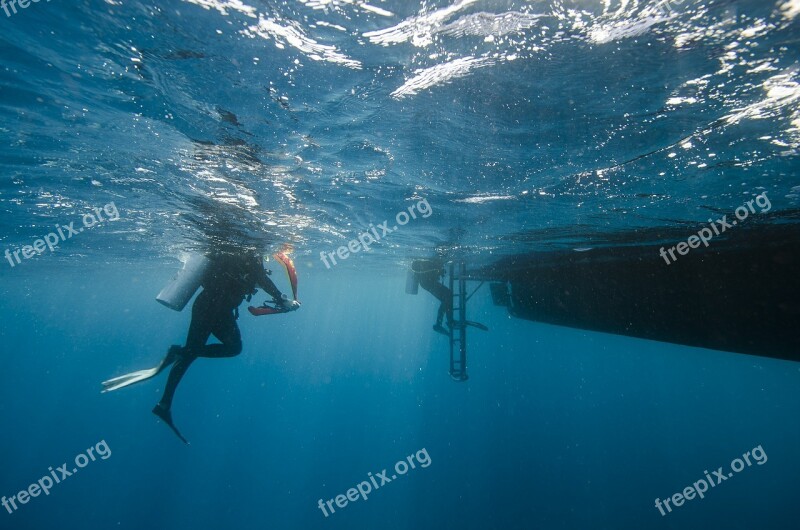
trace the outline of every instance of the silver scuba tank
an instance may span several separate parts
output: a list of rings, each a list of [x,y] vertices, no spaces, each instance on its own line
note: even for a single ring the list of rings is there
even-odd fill
[[[192,254],[185,263],[183,267],[161,291],[157,296],[156,300],[167,307],[176,311],[182,311],[201,285],[204,276],[209,266],[210,261],[207,257],[200,254]]]

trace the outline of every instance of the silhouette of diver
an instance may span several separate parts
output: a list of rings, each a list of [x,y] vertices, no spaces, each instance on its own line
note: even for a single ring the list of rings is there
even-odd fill
[[[451,330],[453,329],[453,318],[452,291],[439,280],[446,274],[442,263],[432,260],[415,260],[410,267],[417,277],[420,286],[431,294],[441,302],[437,314],[437,319],[433,329],[439,333],[449,336],[450,332],[441,325],[445,316],[446,316],[447,327]]]
[[[139,371],[104,382],[104,393],[153,377],[172,364],[162,397],[152,412],[165,422],[184,443],[188,443],[175,426],[171,414],[171,406],[176,389],[187,370],[198,357],[211,358],[224,358],[238,356],[242,350],[241,334],[237,323],[239,306],[246,297],[249,301],[258,286],[272,296],[277,307],[272,309],[271,313],[293,311],[299,308],[300,303],[282,294],[268,276],[261,264],[261,256],[254,254],[217,254],[209,257],[210,263],[201,283],[203,290],[197,297],[192,307],[192,315],[185,346],[172,345],[159,365],[152,369]],[[220,344],[206,344],[211,335],[219,340]],[[291,269],[290,276],[295,273]],[[251,313],[256,314],[251,307]]]

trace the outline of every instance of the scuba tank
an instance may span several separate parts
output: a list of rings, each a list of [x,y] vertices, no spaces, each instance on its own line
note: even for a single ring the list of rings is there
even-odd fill
[[[418,294],[419,282],[419,277],[415,271],[410,268],[407,272],[406,282],[405,289],[406,294],[414,295]]]
[[[157,296],[156,300],[167,307],[176,311],[182,311],[201,285],[206,272],[210,264],[210,260],[206,256],[198,254],[192,254],[186,262],[183,267],[163,289]]]

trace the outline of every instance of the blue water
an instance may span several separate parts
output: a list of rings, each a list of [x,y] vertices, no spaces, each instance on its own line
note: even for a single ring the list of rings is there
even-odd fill
[[[751,216],[752,225],[796,223],[800,197],[800,47],[798,0],[706,1],[413,1],[302,0],[289,2],[201,0],[142,2],[53,0],[0,12],[0,253],[1,376],[0,496],[12,497],[91,448],[101,457],[14,510],[0,507],[0,529],[279,528],[506,529],[797,528],[800,463],[800,364],[571,329],[511,318],[483,286],[470,301],[468,317],[490,327],[490,332],[469,331],[469,382],[456,383],[449,378],[447,339],[431,330],[438,303],[428,293],[404,294],[405,272],[412,258],[442,255],[477,267],[523,253],[659,241],[657,233],[686,233],[766,192],[772,210]],[[221,243],[270,252],[289,247],[300,274],[299,312],[253,319],[242,307],[243,354],[233,359],[199,359],[183,379],[172,411],[190,446],[185,446],[149,412],[160,396],[166,376],[102,395],[100,381],[157,364],[170,344],[183,343],[191,311],[173,312],[153,300],[189,253]],[[655,505],[760,445],[766,458],[662,517]],[[385,221],[398,228],[373,247],[326,267],[319,258]],[[341,509],[337,496],[415,454],[417,467]],[[26,258],[23,248],[70,224],[86,229]],[[430,213],[397,227],[397,214],[425,200]],[[91,228],[83,220],[97,207],[106,217]],[[285,293],[289,284],[273,260],[274,278]],[[325,516],[319,502],[332,500],[337,512]]]

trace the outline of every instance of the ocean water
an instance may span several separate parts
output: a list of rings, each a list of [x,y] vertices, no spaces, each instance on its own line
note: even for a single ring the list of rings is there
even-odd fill
[[[800,216],[800,3],[796,0],[553,1],[169,0],[163,2],[20,0],[0,3],[0,303],[2,350],[0,357],[0,529],[443,529],[798,529],[800,478],[800,363],[556,326],[514,317],[475,281],[466,316],[490,330],[468,329],[468,382],[451,380],[447,338],[431,330],[439,303],[427,293],[405,294],[406,273],[413,259],[437,257],[477,271],[530,253],[583,252],[616,246],[675,245],[711,221],[765,196],[732,233],[767,234],[776,226],[795,234]],[[158,305],[154,299],[191,253],[219,247],[290,253],[299,271],[299,311],[253,318],[241,305],[242,354],[234,358],[196,360],[179,387],[173,408],[174,422],[191,443],[186,446],[150,411],[161,395],[166,375],[101,395],[101,381],[158,364],[170,344],[183,343],[192,314]],[[281,291],[291,292],[280,265],[268,261]],[[347,255],[341,249],[360,237],[372,247]],[[740,311],[763,318],[743,300]],[[668,267],[653,252],[653,267]]]

